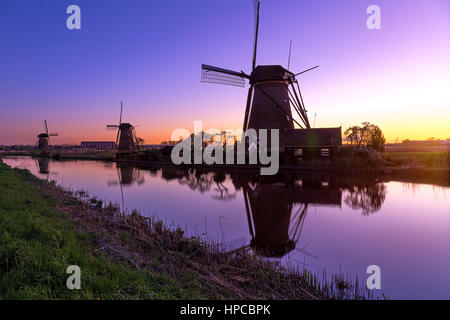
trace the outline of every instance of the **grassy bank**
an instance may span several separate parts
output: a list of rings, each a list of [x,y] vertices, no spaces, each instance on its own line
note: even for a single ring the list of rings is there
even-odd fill
[[[246,250],[226,252],[214,243],[207,243],[197,238],[186,237],[181,229],[168,229],[160,221],[143,217],[136,212],[125,214],[115,205],[105,203],[82,192],[74,192],[62,189],[56,185],[38,180],[27,171],[12,169],[0,162],[0,268],[1,272],[0,297],[4,299],[156,299],[288,299],[361,298],[364,294],[359,287],[340,277],[334,277],[332,281],[320,280],[306,270],[294,272],[263,260]],[[66,285],[67,276],[66,270],[69,265],[78,265],[81,269],[81,290],[67,290]]]
[[[155,274],[148,270],[135,270],[126,265],[112,261],[102,251],[96,251],[100,237],[96,234],[88,231],[78,232],[76,223],[70,216],[57,209],[64,204],[56,197],[45,191],[46,187],[44,182],[38,180],[27,171],[13,170],[0,162],[0,266],[1,272],[0,295],[1,299],[117,299],[149,298],[147,299],[203,298],[197,286],[178,282],[162,274]],[[66,286],[66,270],[69,265],[79,265],[82,273],[82,290],[68,290]]]
[[[386,166],[391,167],[401,167],[412,168],[410,167],[420,168],[420,167],[428,169],[449,169],[450,165],[450,161],[449,152],[387,152],[380,154]]]

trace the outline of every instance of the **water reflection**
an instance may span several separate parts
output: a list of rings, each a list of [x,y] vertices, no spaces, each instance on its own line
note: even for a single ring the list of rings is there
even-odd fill
[[[351,177],[321,172],[305,172],[301,173],[283,172],[275,176],[260,176],[256,171],[234,170],[210,170],[194,168],[184,168],[172,166],[154,167],[138,167],[121,164],[116,164],[117,179],[108,179],[107,186],[119,186],[123,209],[125,206],[124,187],[135,185],[139,186],[145,183],[145,173],[153,177],[158,176],[167,181],[176,181],[181,185],[200,193],[213,192],[212,198],[219,201],[230,201],[236,199],[237,193],[242,192],[245,205],[245,213],[251,240],[248,246],[261,256],[270,257],[282,257],[296,248],[310,207],[324,206],[329,207],[341,208],[343,202],[354,210],[358,211],[365,215],[370,215],[380,210],[386,198],[386,186],[375,178],[365,177]],[[37,158],[39,173],[50,175],[50,162],[48,158]]]
[[[232,200],[236,198],[236,192],[231,193],[225,182],[229,178],[225,173],[221,172],[203,172],[200,170],[193,169],[191,168],[186,171],[178,170],[181,176],[178,180],[179,184],[188,186],[191,190],[198,191],[202,193],[210,191],[212,187],[216,194],[212,196],[213,199],[225,201]],[[163,177],[165,172],[169,171],[174,169],[173,168],[167,167],[162,169],[162,173]]]
[[[51,173],[50,168],[50,162],[51,164],[50,158],[46,157],[37,157],[36,159],[35,157],[35,162],[38,168],[38,171],[41,176],[44,176],[47,181],[51,180],[50,179],[50,176],[54,176],[58,175],[58,172],[52,171]]]
[[[281,257],[293,250],[299,240],[305,219],[308,212],[308,207],[310,204],[341,207],[341,192],[340,188],[330,181],[307,179],[297,180],[294,185],[288,181],[285,182],[281,181],[269,184],[261,182],[250,182],[244,183],[242,187],[244,195],[250,234],[252,239],[250,245],[255,251],[261,255],[271,257]]]
[[[363,215],[368,215],[376,212],[380,210],[382,205],[385,200],[386,196],[386,186],[382,183],[379,183],[366,186],[353,186],[349,188],[348,193],[344,201],[350,207],[354,210],[361,210]]]
[[[118,165],[117,170],[119,178],[114,182],[107,185],[131,185],[135,182],[139,185],[145,183],[144,172],[149,172],[153,177],[160,172],[160,177],[167,181],[176,181],[181,185],[200,193],[214,191],[212,198],[216,200],[227,201],[235,199],[238,191],[242,192],[244,200],[249,233],[251,238],[250,244],[246,244],[261,256],[280,258],[295,249],[299,241],[310,205],[341,208],[343,197],[345,203],[353,209],[360,211],[364,216],[379,211],[386,197],[386,188],[384,184],[374,179],[367,178],[361,179],[323,173],[313,173],[309,172],[299,173],[281,173],[275,176],[260,176],[256,171],[207,170],[203,169],[166,166],[159,168],[140,168]],[[121,187],[122,200],[123,202],[123,191]]]
[[[143,171],[137,168],[126,165],[117,164],[116,167],[118,179],[111,179],[107,181],[107,186],[114,186],[119,185],[121,194],[122,208],[125,208],[125,199],[123,189],[124,186],[132,186],[135,182],[138,186],[144,184],[145,180],[143,175]]]
[[[156,215],[169,225],[180,226],[189,235],[204,235],[208,239],[222,242],[227,249],[245,248],[265,257],[274,257],[281,265],[294,268],[305,266],[313,272],[320,272],[326,267],[327,274],[342,272],[365,280],[367,265],[378,264],[383,270],[383,290],[389,298],[449,298],[450,279],[449,238],[449,210],[450,188],[427,184],[420,179],[416,182],[391,181],[389,176],[367,176],[333,173],[328,171],[308,172],[284,172],[272,177],[261,177],[258,171],[193,169],[171,166],[149,167],[131,167],[120,164],[94,161],[59,161],[15,157],[1,159],[10,166],[29,169],[35,175],[56,180],[65,187],[84,190],[102,199],[119,203],[124,196],[130,209],[137,209],[147,216]],[[51,178],[56,171],[60,172],[58,178]]]
[[[49,170],[50,164],[50,158],[46,157],[39,157],[35,159],[38,165],[40,175],[41,174],[49,174],[50,172],[50,168]]]

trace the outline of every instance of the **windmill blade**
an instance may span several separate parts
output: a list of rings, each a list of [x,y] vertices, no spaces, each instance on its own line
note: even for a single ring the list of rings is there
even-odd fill
[[[120,127],[117,125],[108,125],[107,124],[106,129],[111,131],[114,130],[115,130]]]
[[[292,41],[291,39],[290,41],[289,52],[288,57],[288,61],[287,68],[289,71],[291,57]]]
[[[295,111],[296,111],[299,116],[305,127],[308,127],[308,124],[306,111],[304,107],[301,103],[299,99],[294,86],[292,86],[292,91],[295,93],[293,94],[288,86],[289,99],[291,103],[291,106],[293,106]],[[295,94],[295,98],[294,95]]]
[[[297,121],[283,109],[283,107],[272,97],[260,86],[256,85],[256,88],[265,96],[274,103],[274,105],[278,110],[284,114],[298,125],[301,127],[302,127],[300,123]]]
[[[125,210],[124,203],[124,199],[123,188],[122,184],[123,185],[120,172],[119,168],[116,165],[117,174],[118,176],[120,189],[122,202],[122,210]]]
[[[117,130],[116,145],[117,146],[118,146],[119,136],[120,130]]]
[[[121,100],[121,109],[120,113],[119,126],[122,122],[122,115],[123,107],[123,103]]]
[[[307,69],[296,74],[293,76],[297,76],[312,70],[318,68],[319,66],[318,64],[317,66]]]
[[[254,89],[254,84],[251,84],[248,93],[247,102],[245,112],[243,128],[243,132],[246,132],[248,127],[248,121],[250,108],[253,97]]]
[[[48,134],[48,130],[47,121],[44,119],[45,126],[46,134]]]
[[[252,71],[255,69],[256,65],[257,45],[258,36],[259,26],[259,17],[260,5],[260,1],[258,0],[254,0],[255,20],[254,38],[254,42],[252,60]]]
[[[300,97],[300,100],[299,100],[301,103],[302,109],[305,119],[305,124],[306,124],[308,129],[310,129],[311,128],[307,114],[307,110],[306,110],[305,106],[301,92],[300,87],[298,81],[296,81],[297,89],[298,89],[298,93]],[[297,94],[294,86],[291,86],[294,88],[294,92],[296,95],[297,97]],[[298,101],[298,96],[297,99]]]
[[[304,223],[308,210],[308,203],[305,203],[300,206],[297,211],[292,217],[289,229],[289,235],[292,240],[296,243],[299,241],[300,235],[301,235]]]
[[[251,211],[251,207],[249,201],[247,190],[244,186],[243,188],[243,192],[247,217],[249,229],[250,234],[253,240],[255,237],[255,235],[253,227],[253,216]]]
[[[58,133],[49,133],[48,136],[58,136]]]
[[[202,64],[201,82],[208,83],[212,83],[229,85],[241,87],[245,87],[245,79],[249,79],[249,76],[242,72],[238,72],[208,65]]]

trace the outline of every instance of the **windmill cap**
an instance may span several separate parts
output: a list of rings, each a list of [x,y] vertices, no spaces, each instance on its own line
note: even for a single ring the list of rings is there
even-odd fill
[[[283,67],[279,65],[260,65],[255,68],[251,74],[250,82],[253,83],[264,81],[285,81],[289,79],[295,80],[295,75]]]
[[[135,128],[129,123],[121,123],[119,127],[121,129],[130,129]]]
[[[42,133],[38,135],[38,138],[47,138],[50,136],[46,133]]]

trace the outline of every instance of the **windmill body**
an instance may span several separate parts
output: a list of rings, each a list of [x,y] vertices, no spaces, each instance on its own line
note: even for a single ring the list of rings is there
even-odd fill
[[[293,124],[288,89],[289,83],[288,79],[294,75],[279,65],[268,66],[257,66],[250,76],[250,83],[257,87],[253,94],[252,104],[251,106],[247,129],[278,129],[282,128],[289,129],[294,129],[294,122]],[[275,100],[282,110],[274,110],[274,102],[264,94],[265,93]]]
[[[133,126],[129,123],[121,123],[118,129],[120,133],[118,147],[118,151],[123,152],[128,152],[132,151],[136,149],[135,135],[134,126]]]
[[[37,142],[36,149],[41,150],[45,150],[49,149],[49,135],[45,133],[42,133],[37,136],[38,141]]]

